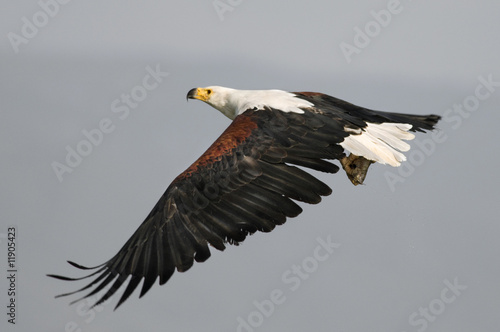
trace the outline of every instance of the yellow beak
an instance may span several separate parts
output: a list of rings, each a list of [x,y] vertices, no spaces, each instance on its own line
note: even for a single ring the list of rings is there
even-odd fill
[[[188,99],[197,99],[202,101],[206,101],[209,99],[209,95],[211,92],[212,91],[208,92],[209,90],[210,89],[199,88],[192,88],[188,93],[186,97]]]

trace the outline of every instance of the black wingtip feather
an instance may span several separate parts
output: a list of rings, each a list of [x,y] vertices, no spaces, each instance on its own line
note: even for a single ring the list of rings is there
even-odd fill
[[[100,267],[106,264],[107,263],[104,263],[94,267],[87,267],[74,262],[68,260],[67,262],[71,265],[79,269],[84,270],[92,270]]]
[[[125,281],[128,277],[128,275],[119,275],[119,276],[105,294],[95,303],[91,306],[91,309],[98,305],[102,304],[103,303],[111,297],[120,287]],[[91,294],[87,295],[90,296]],[[116,306],[115,309],[117,308]]]
[[[128,286],[127,287],[121,297],[114,309],[115,310],[124,302],[126,301],[136,288],[139,284],[142,278],[143,277],[137,276],[133,276],[129,282]]]
[[[157,276],[155,275],[147,275],[144,279],[143,285],[141,291],[139,298],[142,298],[151,288],[154,284],[157,278]]]

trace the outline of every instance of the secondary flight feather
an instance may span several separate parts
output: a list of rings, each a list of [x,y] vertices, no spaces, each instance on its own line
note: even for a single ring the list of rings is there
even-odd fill
[[[353,184],[362,184],[371,163],[376,162],[396,167],[406,160],[403,153],[411,148],[407,141],[414,138],[413,132],[432,130],[441,117],[434,115],[414,115],[376,111],[357,106],[325,94],[313,92],[289,92],[278,90],[239,90],[216,86],[191,89],[186,98],[201,100],[212,106],[232,120],[231,124],[197,161],[176,177],[136,231],[114,257],[99,266],[89,268],[72,262],[70,264],[82,270],[95,270],[90,274],[76,279],[57,275],[48,275],[63,280],[78,280],[95,277],[90,283],[77,291],[60,295],[64,296],[85,291],[89,292],[75,302],[103,291],[103,295],[94,305],[104,302],[117,292],[122,285],[126,286],[115,308],[121,305],[142,282],[140,298],[159,280],[160,285],[166,283],[175,271],[185,272],[196,262],[203,262],[210,257],[209,245],[221,251],[229,244],[237,244],[256,231],[269,232],[289,218],[298,216],[303,211],[296,201],[314,204],[321,202],[321,197],[331,194],[331,188],[298,166],[328,173],[336,173],[340,168],[329,160],[338,160]]]

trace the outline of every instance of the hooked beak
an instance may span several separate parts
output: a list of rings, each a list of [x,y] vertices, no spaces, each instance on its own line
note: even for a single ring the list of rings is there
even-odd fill
[[[188,94],[187,92],[186,100],[191,99],[198,99],[198,93],[197,95],[198,88],[194,88],[190,90],[189,90]]]

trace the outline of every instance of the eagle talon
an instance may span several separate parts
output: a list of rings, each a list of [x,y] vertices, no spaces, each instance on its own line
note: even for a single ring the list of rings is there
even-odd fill
[[[374,161],[369,160],[361,156],[357,156],[351,153],[348,157],[343,157],[340,161],[344,170],[345,170],[346,174],[349,179],[355,186],[363,183],[367,173],[369,167]]]

